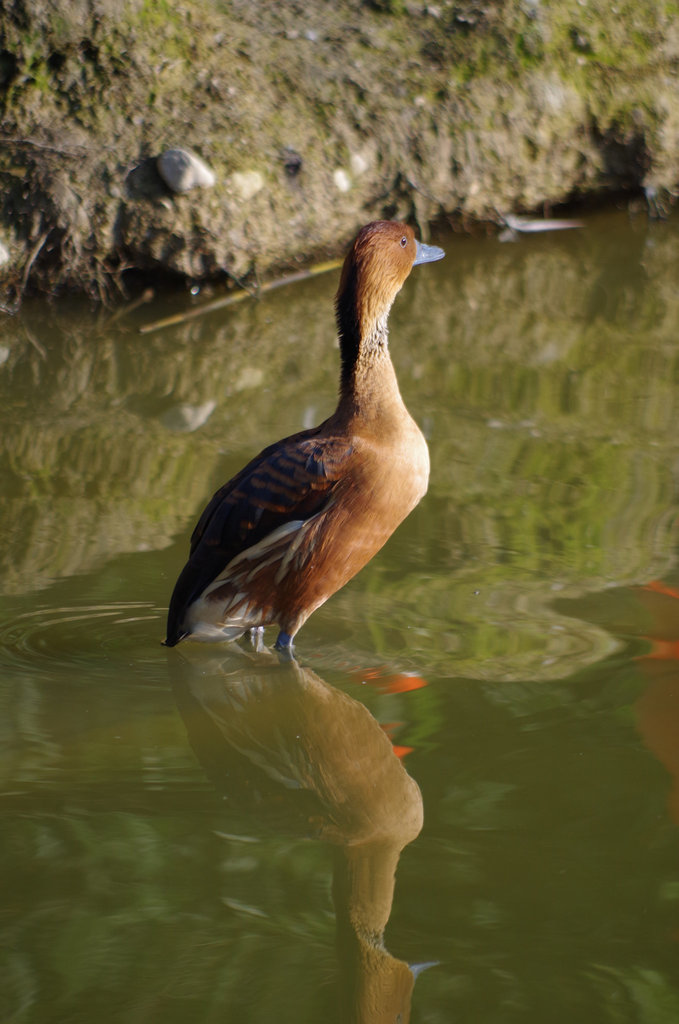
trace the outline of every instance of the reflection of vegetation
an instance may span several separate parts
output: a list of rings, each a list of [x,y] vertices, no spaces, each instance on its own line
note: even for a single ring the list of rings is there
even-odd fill
[[[187,747],[183,723],[172,715],[166,669],[156,666],[147,686],[125,682],[125,654],[108,680],[49,684],[33,689],[34,720],[16,715],[28,688],[24,679],[8,705],[21,760],[4,792],[0,868],[7,887],[0,916],[0,1011],[7,1020],[201,1021],[294,1019],[302,1024],[337,1023],[330,859],[320,844],[303,839],[286,807],[303,805],[296,788],[285,794],[286,775],[275,771],[295,749],[294,708],[301,695],[282,690],[253,692],[248,703],[234,686],[232,708],[211,686],[199,651],[195,675],[205,701],[252,762],[250,774],[237,774],[239,751],[224,759],[216,795]],[[425,831],[401,856],[387,944],[410,962],[435,959],[441,963],[417,982],[414,1001],[422,1020],[491,1019],[499,1006],[508,1024],[553,1020],[609,1024],[675,1024],[677,984],[672,933],[677,920],[676,832],[664,816],[665,784],[661,768],[635,742],[626,704],[639,687],[639,669],[617,656],[570,680],[505,684],[438,678],[407,700],[436,692],[435,733],[406,762],[424,791]],[[361,739],[356,730],[345,733],[330,701],[325,722],[307,707],[329,745],[329,762],[342,756],[338,741]],[[20,746],[39,735],[50,762]],[[268,722],[268,742],[258,749],[253,722]],[[337,815],[370,825],[350,801]],[[404,713],[378,697],[390,721]],[[366,774],[379,820],[380,791]],[[294,826],[272,837],[281,819]]]
[[[3,871],[9,871],[17,893],[0,940],[11,953],[0,968],[0,1007],[6,1020],[19,1020],[22,1003],[28,1020],[38,1004],[41,1021],[61,1021],[78,1017],[108,1019],[185,1021],[189,1018],[222,1022],[226,1007],[243,1010],[243,1019],[271,1020],[281,991],[288,991],[290,977],[303,975],[311,962],[326,957],[332,931],[324,916],[323,880],[327,869],[320,852],[300,845],[297,855],[280,861],[270,843],[259,843],[252,854],[247,843],[218,841],[205,825],[218,825],[214,809],[206,802],[195,823],[197,833],[188,841],[175,804],[170,813],[145,815],[90,810],[60,823],[52,817],[11,821],[12,844],[2,852]],[[274,950],[266,985],[252,987],[243,980],[257,974],[262,947],[241,937],[248,919],[259,921],[262,946]],[[302,1019],[327,1019],[323,996],[311,986],[295,997]],[[298,894],[313,885],[319,893],[315,915],[298,909]],[[231,905],[220,903],[218,894],[235,886],[243,899]],[[47,887],[40,882],[46,870],[50,873]]]

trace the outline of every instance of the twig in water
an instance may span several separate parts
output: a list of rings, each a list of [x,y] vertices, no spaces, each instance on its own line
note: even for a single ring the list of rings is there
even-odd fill
[[[44,245],[51,230],[49,229],[41,235],[30,253],[24,268],[21,285],[19,293],[19,299],[20,301],[26,287],[31,268]]]
[[[35,349],[43,360],[46,360],[47,356],[45,349],[37,340],[33,335],[26,324],[27,323],[23,323],[22,326],[25,337]]]
[[[155,296],[154,288],[146,288],[142,294],[135,300],[116,311],[107,321],[105,326],[108,327],[121,318],[126,316],[142,305],[152,301]]]
[[[146,334],[172,326],[178,325],[252,297],[251,292],[242,291],[234,295],[229,295],[213,301],[202,306],[143,325],[139,329],[140,333]],[[287,285],[307,279],[337,268],[341,265],[341,261],[330,261],[314,265],[306,269],[264,284],[259,289],[259,295]]]

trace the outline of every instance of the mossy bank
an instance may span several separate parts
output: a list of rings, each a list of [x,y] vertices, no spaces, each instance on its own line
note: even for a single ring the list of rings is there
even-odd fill
[[[467,221],[493,219],[498,211],[529,210],[607,191],[645,187],[670,196],[679,177],[679,4],[662,0],[560,0],[488,0],[292,2],[237,0],[190,0],[175,5],[164,0],[0,0],[0,252],[4,260],[0,305],[10,306],[23,291],[85,290],[105,296],[127,268],[194,278],[254,275],[340,250],[359,224],[380,216],[414,218],[422,229],[442,213]],[[175,196],[157,175],[156,157],[171,146],[188,147],[204,160],[216,174],[216,185]]]

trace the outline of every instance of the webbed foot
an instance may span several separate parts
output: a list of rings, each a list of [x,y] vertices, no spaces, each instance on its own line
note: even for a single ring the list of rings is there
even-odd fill
[[[281,630],[274,645],[274,649],[278,654],[281,661],[295,661],[293,641],[293,637]]]

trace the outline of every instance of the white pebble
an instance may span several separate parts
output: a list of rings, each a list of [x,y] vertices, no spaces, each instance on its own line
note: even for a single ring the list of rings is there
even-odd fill
[[[233,188],[238,194],[243,201],[247,201],[264,188],[265,181],[263,175],[258,171],[252,170],[241,172],[234,172],[231,176],[230,181]]]
[[[171,190],[178,193],[183,193],[195,187],[212,187],[215,182],[215,175],[205,163],[189,151],[178,148],[172,148],[160,155],[157,161],[158,172]]]
[[[351,171],[357,178],[368,170],[369,163],[365,156],[357,152],[351,155],[350,161]]]
[[[351,180],[348,174],[344,169],[338,168],[333,172],[333,178],[335,185],[339,191],[345,193],[349,191],[351,187]]]

